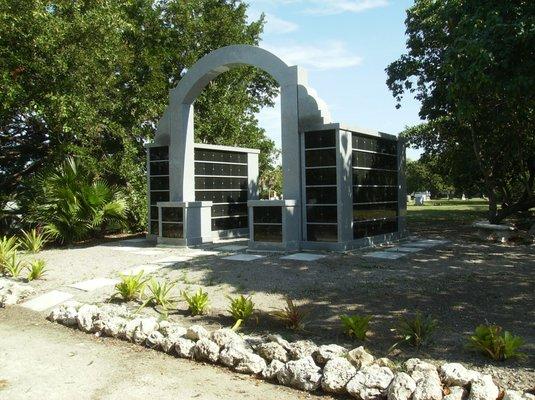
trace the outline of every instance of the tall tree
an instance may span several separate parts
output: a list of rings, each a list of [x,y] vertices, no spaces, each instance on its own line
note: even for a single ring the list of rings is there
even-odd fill
[[[258,44],[264,20],[248,22],[246,4],[238,0],[83,0],[79,1],[63,0],[52,2],[41,0],[0,0],[0,202],[21,193],[35,174],[58,165],[69,155],[78,156],[99,176],[106,178],[112,184],[125,187],[129,204],[134,212],[129,220],[142,227],[145,214],[145,198],[144,143],[152,138],[157,122],[168,103],[168,91],[179,82],[185,70],[206,53],[228,44]],[[254,114],[261,106],[269,105],[277,89],[274,81],[262,73],[251,68],[244,68],[225,74],[213,82],[196,102],[197,140],[259,148],[263,151],[262,166],[267,166],[275,145],[257,125]]]
[[[482,179],[489,199],[489,220],[496,223],[516,212],[535,207],[535,131],[534,116],[535,92],[535,3],[527,0],[500,1],[450,0],[446,1],[416,0],[414,6],[407,11],[406,26],[408,52],[387,67],[388,78],[387,84],[399,102],[406,91],[414,94],[421,103],[420,116],[428,122],[412,132],[413,143],[421,145],[428,154],[443,155],[445,160],[460,164],[467,175],[472,174]]]

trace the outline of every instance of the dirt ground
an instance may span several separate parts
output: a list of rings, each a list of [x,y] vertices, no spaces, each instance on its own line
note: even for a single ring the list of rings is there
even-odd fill
[[[409,225],[411,234],[423,239],[448,239],[450,244],[421,251],[396,260],[380,260],[365,258],[362,250],[349,253],[329,253],[325,259],[314,262],[283,261],[280,254],[266,254],[265,258],[250,262],[222,260],[224,253],[158,248],[158,254],[138,254],[117,250],[117,243],[66,250],[48,250],[38,255],[48,261],[50,272],[46,281],[31,283],[39,291],[58,289],[73,293],[77,301],[108,302],[113,294],[113,286],[90,292],[83,292],[64,286],[78,281],[98,277],[116,277],[125,268],[188,255],[192,259],[166,266],[152,274],[156,279],[175,281],[176,309],[171,310],[169,318],[187,325],[199,322],[212,327],[229,326],[233,323],[227,311],[230,296],[241,294],[253,296],[258,316],[243,327],[245,333],[279,332],[288,339],[311,339],[319,343],[337,343],[351,348],[363,344],[346,338],[341,328],[339,318],[341,314],[372,315],[371,334],[363,345],[377,357],[384,356],[397,339],[392,331],[401,315],[412,315],[418,310],[439,320],[439,328],[433,344],[417,352],[410,348],[400,346],[401,353],[390,357],[399,362],[414,356],[434,362],[455,361],[492,374],[498,383],[511,388],[527,390],[535,386],[535,246],[491,243],[479,240],[468,220],[413,218]],[[478,325],[486,322],[498,324],[526,340],[522,350],[527,356],[525,360],[496,363],[465,349],[468,334]],[[285,306],[285,296],[291,297],[307,311],[306,331],[295,333],[287,330],[270,315],[273,309]],[[181,291],[196,291],[200,286],[209,293],[211,302],[209,314],[199,317],[191,317],[180,295]],[[127,246],[150,250],[144,242],[126,242]],[[160,311],[146,308],[143,312],[155,315]],[[209,251],[222,245],[204,246]],[[133,310],[138,304],[131,304]]]
[[[262,399],[271,400],[314,399],[319,397],[262,381],[246,375],[235,374],[223,368],[172,357],[165,354],[113,339],[102,339],[46,321],[38,314],[16,307],[11,307],[0,312],[0,399],[11,400],[35,400],[39,399],[54,400],[74,399],[81,400],[121,400],[127,398],[132,400],[153,398],[162,400],[173,399],[187,400],[192,399]],[[321,396],[326,400],[332,397]]]

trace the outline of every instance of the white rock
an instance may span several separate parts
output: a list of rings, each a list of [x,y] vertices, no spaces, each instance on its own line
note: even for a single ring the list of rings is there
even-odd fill
[[[311,356],[309,356],[304,358],[286,363],[282,369],[281,368],[277,374],[277,378],[279,383],[302,390],[309,391],[315,391],[320,385],[322,376],[321,373],[321,369],[314,362]]]
[[[134,332],[133,337],[133,341],[138,344],[143,343],[152,332],[157,331],[159,326],[158,321],[154,318],[141,318],[137,327]]]
[[[98,314],[99,310],[97,306],[88,304],[84,304],[78,309],[77,316],[77,324],[80,330],[87,332],[93,332],[93,318]]]
[[[325,365],[328,361],[337,357],[344,357],[348,352],[344,347],[334,344],[330,344],[328,345],[324,345],[320,346],[313,355],[315,362],[319,365]]]
[[[318,348],[312,341],[306,340],[302,340],[290,343],[288,351],[292,360],[298,360],[312,355]]]
[[[327,361],[323,370],[323,377],[321,383],[323,390],[330,393],[344,393],[346,385],[356,372],[356,368],[345,358],[339,357],[334,357]]]
[[[500,392],[498,388],[493,381],[491,375],[481,375],[472,381],[470,388],[470,392],[467,400],[496,400]]]
[[[219,355],[219,362],[224,365],[231,368],[235,367],[246,357],[247,351],[243,346],[233,344],[228,347],[224,348]]]
[[[210,336],[208,331],[202,326],[198,325],[191,325],[187,330],[186,334],[186,338],[195,341],[197,341],[203,338],[207,338]]]
[[[197,360],[204,361],[208,361],[214,363],[218,361],[219,355],[219,347],[216,343],[205,337],[198,340],[195,345],[194,352],[194,356]]]
[[[276,360],[272,360],[270,364],[262,371],[262,377],[267,380],[272,380],[276,379],[278,372],[283,368],[285,364],[284,363],[280,361],[275,359]]]
[[[162,344],[162,342],[165,338],[161,332],[157,331],[152,331],[147,337],[145,343],[147,347],[155,349],[160,348]]]
[[[373,364],[374,360],[373,356],[365,350],[363,346],[360,346],[348,352],[347,357],[350,362],[358,369],[360,369],[366,366]]]
[[[389,358],[383,357],[378,359],[377,359],[373,362],[376,364],[383,367],[387,367],[393,370],[394,370],[397,368],[395,363],[391,360]]]
[[[182,326],[178,324],[170,323],[167,321],[161,321],[160,323],[159,330],[164,336],[169,337],[171,336],[176,338],[181,337],[186,335],[187,331],[187,329]]]
[[[422,375],[416,382],[416,386],[415,390],[413,394],[413,400],[442,400],[442,389],[440,381],[437,372],[427,371],[427,375]],[[420,371],[416,370],[413,373],[413,380],[415,375],[425,374]]]
[[[68,326],[72,326],[77,325],[77,316],[78,312],[76,308],[73,306],[60,305],[59,307],[54,308],[51,312],[48,317],[49,320],[55,322]]]
[[[278,334],[271,334],[267,336],[267,341],[270,342],[275,342],[283,347],[284,349],[289,350],[290,348],[290,343],[281,336]]]
[[[8,305],[12,305],[16,304],[23,299],[36,292],[30,285],[25,285],[6,279],[0,278],[0,308],[4,307]]]
[[[229,328],[223,328],[212,332],[210,336],[211,340],[217,344],[221,348],[227,347],[234,343],[239,344],[243,344],[243,340],[240,335],[236,333],[236,332]]]
[[[388,400],[409,400],[416,388],[416,383],[407,373],[401,372],[396,374],[387,389],[387,396]]]
[[[264,343],[257,346],[256,351],[259,355],[268,361],[276,360],[280,361],[284,363],[289,361],[289,357],[288,353],[283,346],[276,342],[267,342],[269,343]]]
[[[451,386],[464,386],[468,384],[473,380],[479,377],[479,373],[466,369],[462,364],[458,363],[445,363],[440,368],[440,375],[442,380],[446,385]]]
[[[139,324],[142,319],[141,317],[137,317],[133,319],[128,321],[125,325],[123,331],[122,329],[118,336],[127,340],[133,340],[134,334],[137,329],[139,326]]]
[[[524,398],[522,394],[522,392],[513,390],[506,389],[503,398],[503,400],[523,400]]]
[[[176,352],[179,357],[186,358],[193,358],[195,345],[195,342],[192,341],[188,339],[181,337],[176,340],[174,347]]]
[[[361,400],[373,400],[383,396],[383,394],[379,388],[369,387],[366,384],[366,377],[362,370],[357,372],[353,378],[347,383],[346,388],[347,392],[354,397]]]
[[[250,352],[246,352],[245,356],[234,369],[238,372],[248,374],[260,374],[266,367],[266,363],[264,359],[258,355]]]
[[[461,386],[452,386],[448,388],[449,392],[449,394],[445,395],[442,400],[461,400],[465,398],[465,394],[466,390]]]

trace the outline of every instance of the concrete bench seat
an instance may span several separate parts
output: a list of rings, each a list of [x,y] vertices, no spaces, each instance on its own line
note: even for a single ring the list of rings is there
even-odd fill
[[[486,240],[496,240],[502,243],[506,242],[512,237],[512,233],[517,229],[508,225],[492,224],[485,221],[477,221],[472,224],[472,226],[478,229],[479,236]]]

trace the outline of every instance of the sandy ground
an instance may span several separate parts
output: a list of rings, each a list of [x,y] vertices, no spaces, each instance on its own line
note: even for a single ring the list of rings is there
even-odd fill
[[[269,400],[312,399],[319,397],[261,381],[251,377],[232,373],[222,368],[181,359],[116,340],[98,338],[45,321],[40,315],[17,307],[11,307],[0,312],[0,399],[12,400],[61,399],[93,400],[146,399],[263,399]],[[321,396],[327,400],[332,398]]]

